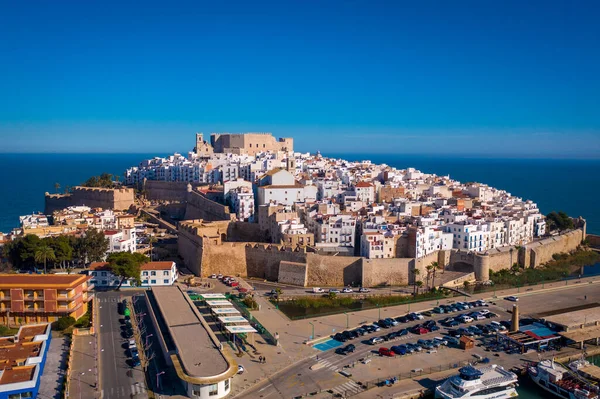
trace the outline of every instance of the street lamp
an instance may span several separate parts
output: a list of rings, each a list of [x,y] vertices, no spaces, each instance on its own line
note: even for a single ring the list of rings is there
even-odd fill
[[[345,328],[349,328],[349,316],[347,312],[344,312],[344,314],[346,315],[347,323],[347,327]]]
[[[380,321],[381,317],[381,308],[379,304],[376,304],[377,308],[378,306],[379,316],[378,318]]]
[[[149,346],[148,345],[148,338],[153,337],[153,334],[148,334],[147,336],[146,334],[145,347]]]
[[[164,374],[165,374],[165,371],[162,371],[156,374],[156,379],[157,383],[156,384],[158,390],[160,387],[160,381],[159,377]]]
[[[309,321],[308,323],[312,326],[312,332],[311,339],[314,339],[315,338],[314,333],[314,325],[313,323]]]

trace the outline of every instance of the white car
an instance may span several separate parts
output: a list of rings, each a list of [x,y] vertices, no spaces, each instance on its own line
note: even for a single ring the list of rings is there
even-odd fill
[[[242,365],[238,365],[238,370],[237,374],[243,374],[245,370],[243,366]]]
[[[483,309],[479,311],[480,314],[485,316],[486,315],[489,313],[490,313],[490,311],[486,309]]]
[[[433,340],[441,345],[447,346],[448,345],[448,341],[446,339],[439,337],[434,337],[434,339]]]
[[[129,340],[128,344],[128,348],[131,349],[137,348],[137,347],[136,343],[134,339],[130,339],[132,340]]]
[[[222,279],[223,277],[223,275],[222,274],[218,274],[217,277],[218,279]]]
[[[355,292],[350,288],[343,288],[342,293],[350,293]]]
[[[209,277],[212,279],[217,279],[217,275],[215,274],[213,274]]]
[[[413,313],[417,320],[423,320],[424,318],[424,316],[417,312],[415,312]]]
[[[479,314],[473,317],[474,319],[479,321],[480,320],[486,320],[487,318],[483,315],[481,314]]]
[[[367,342],[371,345],[376,345],[376,344],[384,342],[384,340],[382,338],[378,337],[373,337]]]
[[[504,298],[509,301],[513,301],[515,302],[519,300],[519,298],[515,296],[509,296]]]
[[[460,320],[464,323],[470,323],[474,321],[474,319],[472,317],[468,316],[463,316],[459,318],[461,319]]]
[[[359,288],[358,292],[361,293],[367,293],[371,291],[367,288],[360,287],[362,288]]]

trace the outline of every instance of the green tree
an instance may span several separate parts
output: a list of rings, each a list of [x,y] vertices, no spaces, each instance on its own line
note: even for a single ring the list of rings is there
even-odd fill
[[[77,253],[84,264],[91,262],[97,262],[103,260],[109,245],[109,240],[105,236],[103,232],[93,228],[87,230],[85,234],[77,241],[76,248]]]
[[[5,258],[8,258],[13,267],[20,269],[25,269],[34,267],[36,263],[35,254],[38,249],[42,244],[42,240],[36,235],[29,234],[25,236],[15,239],[4,246],[3,250]]]
[[[551,211],[546,217],[547,226],[549,231],[559,230],[560,231],[574,228],[573,220],[564,212],[562,211],[555,212],[557,211]]]
[[[150,247],[150,259],[152,260],[156,259],[154,258],[153,249],[153,244],[157,242],[158,240],[155,236],[151,235],[148,239],[148,240]]]
[[[431,263],[432,269],[432,287],[435,287],[435,280],[437,271],[441,269],[443,272],[443,267],[436,261],[435,261]]]
[[[328,299],[333,301],[334,300],[337,298],[337,293],[333,292],[328,292],[327,297]]]
[[[416,295],[415,296],[419,294],[419,289],[423,286],[423,282],[421,281],[417,281],[415,284],[416,291]]]
[[[44,273],[47,274],[47,261],[52,261],[56,260],[55,254],[52,248],[44,243],[44,244],[39,247],[36,251],[34,257],[36,262],[42,263],[43,261],[44,267]]]
[[[66,264],[73,259],[73,254],[74,252],[71,240],[68,236],[62,235],[53,238],[49,240],[48,244],[53,250],[55,254],[56,259],[55,259],[62,269],[64,269],[68,266]]]
[[[137,285],[141,285],[140,276],[140,269],[141,265],[146,263],[150,260],[147,257],[140,253],[120,252],[112,253],[108,256],[107,260],[112,273],[121,279],[116,290],[119,290],[125,279],[134,279]]]

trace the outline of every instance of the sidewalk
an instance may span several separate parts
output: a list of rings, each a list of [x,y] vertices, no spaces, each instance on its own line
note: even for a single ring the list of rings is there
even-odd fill
[[[71,376],[69,386],[69,397],[74,398],[99,398],[100,396],[97,386],[98,382],[96,351],[96,338],[93,336],[80,336],[72,335],[73,345],[73,351],[71,361]]]

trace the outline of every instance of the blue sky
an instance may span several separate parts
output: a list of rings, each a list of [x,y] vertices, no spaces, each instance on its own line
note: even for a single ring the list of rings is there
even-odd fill
[[[420,153],[496,156],[600,157],[600,23],[600,2],[594,1],[350,1],[258,1],[126,2],[58,1],[11,2],[2,0],[0,19],[0,73],[0,152],[166,152],[190,150],[196,131],[271,131],[277,136],[294,136],[298,151]]]

